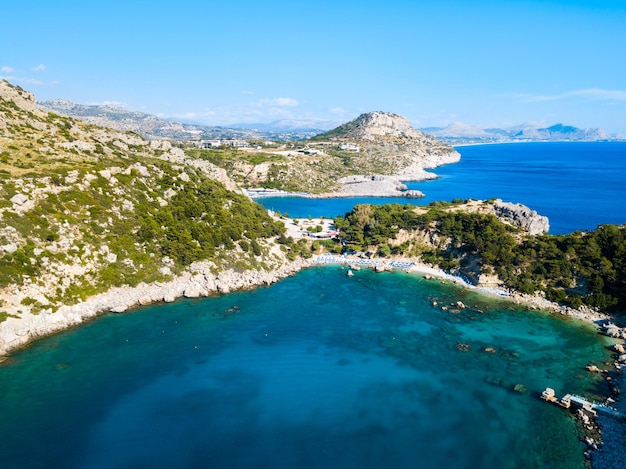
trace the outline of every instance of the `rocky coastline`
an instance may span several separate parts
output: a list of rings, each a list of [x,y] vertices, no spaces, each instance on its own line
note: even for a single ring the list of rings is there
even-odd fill
[[[0,360],[10,352],[24,346],[39,338],[77,326],[106,312],[122,313],[137,307],[162,302],[172,302],[181,297],[192,298],[205,297],[215,294],[225,294],[235,290],[241,290],[274,283],[310,265],[312,261],[299,259],[295,261],[287,261],[274,270],[248,270],[240,272],[230,269],[221,271],[215,275],[215,265],[208,262],[199,262],[191,265],[188,271],[170,281],[151,284],[142,283],[134,287],[119,287],[91,297],[81,303],[63,306],[55,312],[45,310],[36,315],[27,313],[18,318],[10,317],[0,323]]]
[[[244,194],[253,200],[265,197],[298,197],[316,199],[362,197],[410,198],[422,198],[426,195],[421,191],[408,189],[404,182],[433,180],[439,178],[436,174],[422,170],[421,176],[414,175],[410,180],[404,177],[380,175],[356,175],[344,177],[337,180],[339,187],[338,191],[315,194],[304,192],[292,192],[273,189],[256,188],[243,190]]]

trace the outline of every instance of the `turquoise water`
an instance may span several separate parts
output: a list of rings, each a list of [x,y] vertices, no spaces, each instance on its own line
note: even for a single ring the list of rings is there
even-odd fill
[[[478,199],[500,198],[506,201],[525,204],[541,214],[549,217],[551,227],[550,232],[555,234],[594,229],[601,223],[626,224],[626,209],[623,202],[626,197],[626,142],[604,142],[568,143],[538,143],[483,145],[458,147],[462,161],[434,169],[441,179],[417,183],[408,183],[409,188],[421,190],[427,196],[422,199],[353,198],[349,199],[305,200],[298,198],[271,198],[258,200],[265,206],[296,217],[319,216],[332,217],[346,213],[357,203],[373,203],[380,204],[395,202],[422,205],[433,201],[471,198]]]
[[[514,308],[508,303],[401,272],[378,274],[361,270],[351,279],[337,267],[311,268],[272,286],[218,297],[156,306],[121,315],[107,315],[74,330],[43,339],[15,355],[0,368],[0,459],[2,468],[169,468],[174,467],[213,468],[581,468],[584,461],[572,418],[565,411],[541,402],[536,395],[548,385],[560,392],[583,393],[592,397],[601,392],[599,378],[583,370],[591,361],[599,365],[608,358],[605,341],[586,325]],[[462,311],[443,311],[440,307],[461,300],[470,307]],[[517,384],[525,386],[526,392],[513,391]],[[468,351],[458,350],[458,344],[470,345]]]

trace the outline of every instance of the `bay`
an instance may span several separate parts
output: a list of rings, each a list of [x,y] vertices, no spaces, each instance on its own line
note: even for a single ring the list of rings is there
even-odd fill
[[[549,385],[561,393],[570,392],[599,397],[603,390],[601,376],[584,372],[590,361],[601,367],[609,358],[605,340],[586,324],[529,311],[458,287],[399,272],[379,274],[361,270],[351,279],[335,266],[308,269],[273,286],[201,300],[187,300],[145,308],[123,315],[106,315],[81,327],[41,340],[14,355],[0,369],[0,460],[4,468],[123,468],[132,467],[403,468],[580,468],[584,462],[573,419],[562,409],[540,402],[537,394]],[[460,300],[470,307],[464,310],[441,309]]]
[[[592,362],[601,368],[610,359],[606,340],[585,324],[530,311],[450,285],[399,272],[379,274],[361,270],[352,280],[335,267],[309,269],[270,287],[201,300],[186,300],[144,308],[125,315],[105,315],[78,328],[38,341],[0,365],[0,462],[3,468],[247,467],[333,467],[578,468],[584,462],[573,419],[564,410],[540,402],[537,394],[547,386],[600,399],[606,391],[601,376],[587,373],[583,368]],[[552,233],[594,228],[597,223],[624,223],[624,143],[497,145],[463,147],[461,163],[438,168],[439,180],[410,184],[428,194],[419,203],[457,198],[499,198],[528,205],[551,218]],[[267,206],[295,216],[332,216],[349,211],[356,202],[390,203],[391,199],[316,199],[282,198],[261,200]],[[442,310],[460,300],[471,306],[464,311]]]
[[[599,224],[626,224],[626,208],[623,202],[626,198],[626,142],[567,142],[547,143],[498,144],[457,147],[461,157],[461,162],[440,167],[433,170],[441,177],[437,180],[406,184],[411,189],[421,190],[427,196],[422,199],[357,198],[341,199],[305,199],[293,197],[258,199],[263,205],[294,217],[321,216],[331,218],[349,211],[357,203],[395,203],[423,205],[434,201],[472,198],[482,200],[500,198],[508,202],[521,203],[549,218],[551,227],[550,232],[556,234],[595,229]]]

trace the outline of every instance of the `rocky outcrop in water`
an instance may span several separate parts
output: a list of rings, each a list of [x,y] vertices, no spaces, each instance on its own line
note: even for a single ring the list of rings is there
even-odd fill
[[[531,234],[535,235],[548,233],[549,229],[549,222],[548,217],[540,215],[535,211],[526,206],[518,203],[516,204],[502,201],[501,199],[497,199],[493,205],[494,214],[501,220],[506,221],[527,231]]]

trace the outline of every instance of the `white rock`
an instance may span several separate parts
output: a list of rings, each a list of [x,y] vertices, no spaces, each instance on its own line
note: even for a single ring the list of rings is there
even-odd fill
[[[170,303],[175,301],[176,299],[176,297],[174,293],[169,293],[168,291],[163,297],[163,301],[167,303]]]
[[[29,201],[28,197],[23,194],[19,193],[15,195],[9,200],[13,203],[14,206],[21,206],[25,204]]]
[[[186,298],[196,298],[200,297],[200,287],[197,285],[192,284],[186,288],[183,294]]]
[[[9,254],[14,253],[18,249],[17,245],[10,243],[12,244],[5,245],[0,247],[0,250],[2,250]]]

